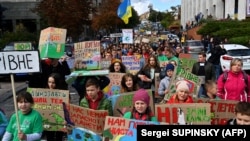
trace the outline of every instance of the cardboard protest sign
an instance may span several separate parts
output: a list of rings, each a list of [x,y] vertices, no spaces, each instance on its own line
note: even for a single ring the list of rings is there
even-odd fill
[[[155,73],[155,98],[164,98],[158,94],[159,85],[161,80],[160,79],[160,75],[159,77],[160,74],[159,73]]]
[[[82,42],[76,43],[74,45],[75,63],[75,70],[97,70],[101,68],[101,57],[100,50],[101,46],[100,45],[100,41],[86,41]]]
[[[32,46],[31,42],[16,42],[18,43],[14,43],[14,49],[17,50],[32,50]]]
[[[180,67],[176,67],[178,68],[173,71],[175,71],[172,77],[172,80],[169,87],[169,94],[165,95],[164,99],[166,100],[170,98],[172,95],[176,93],[176,83],[181,80],[185,80],[187,83],[190,89],[190,95],[193,97],[197,97],[197,95],[199,88],[200,84],[200,80],[198,76],[191,73]]]
[[[105,120],[105,118],[108,114],[108,111],[106,110],[95,110],[87,108],[86,108],[72,104],[64,104],[66,105],[64,110],[68,112],[66,113],[69,113],[69,117],[70,119],[76,127],[81,127],[92,131],[99,134],[103,132]]]
[[[109,69],[109,67],[111,64],[111,59],[106,59],[102,58],[101,61],[101,69]]]
[[[66,140],[71,141],[101,141],[102,139],[102,137],[98,134],[92,131],[88,130],[84,128],[76,127],[75,129],[74,127],[72,131],[70,135],[69,133],[67,137],[69,138]]]
[[[120,114],[122,113],[123,114],[127,112],[132,110],[133,106],[133,98],[135,91],[131,92],[123,93],[116,95],[110,96],[109,99],[110,99],[112,103],[113,111],[114,116],[118,116],[116,117],[122,116],[124,116]],[[146,90],[148,91],[150,98],[150,106],[153,113],[154,113],[154,105],[152,95],[152,90],[148,90],[150,89]]]
[[[127,69],[130,73],[135,74],[140,70],[140,63],[139,56],[122,56],[122,60],[121,58],[123,64],[125,65]]]
[[[161,124],[159,122],[147,121],[130,119],[120,118],[122,117],[117,117],[107,116],[105,122],[104,130],[103,135],[103,141],[120,141],[124,140],[129,141],[136,141],[137,139],[137,125],[157,125]]]
[[[28,88],[27,91],[30,92],[34,100],[35,104],[33,108],[40,112],[43,118],[43,120],[44,130],[51,131],[63,131],[65,130],[64,125],[64,120],[65,122],[64,115],[63,107],[62,102],[69,103],[69,91],[67,90],[48,89],[34,88]]]
[[[125,44],[133,44],[133,29],[122,29],[122,43]]]
[[[215,100],[202,98],[198,98],[193,100],[197,103],[210,103],[211,105],[211,124],[214,125],[225,125],[228,120],[234,118],[235,116],[235,106],[238,102],[239,101],[227,100]]]
[[[66,34],[67,30],[65,29],[52,27],[48,27],[48,28],[42,30],[40,34],[39,44],[40,56],[42,58],[59,58],[63,56],[64,54],[65,46]]]
[[[110,80],[110,82],[108,86],[107,91],[108,96],[110,96],[120,94],[121,90],[121,82],[122,78],[125,73],[109,73],[108,76]]]
[[[37,51],[9,51],[7,52],[1,52],[0,55],[0,74],[23,73],[40,72],[41,68],[40,67],[40,63],[39,52]]]
[[[159,122],[165,122],[170,124],[189,125],[209,125],[211,124],[210,111],[210,104],[208,103],[179,103],[175,104],[156,104],[155,107],[155,114],[158,119]]]
[[[196,59],[188,58],[179,58],[181,63],[181,65],[180,65],[182,69],[183,69],[188,72],[191,72],[193,67],[193,64],[197,62],[197,60]]]

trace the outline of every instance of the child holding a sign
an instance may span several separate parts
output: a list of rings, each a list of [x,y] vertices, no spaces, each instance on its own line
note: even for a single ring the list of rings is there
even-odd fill
[[[167,103],[193,103],[193,99],[192,98],[189,94],[190,92],[190,88],[188,82],[185,80],[181,80],[176,83],[177,87],[176,90],[176,94],[172,95]]]
[[[121,93],[130,92],[135,91],[139,89],[139,86],[138,86],[136,77],[131,73],[128,73],[124,74],[122,78],[121,83],[122,88],[121,89]]]
[[[111,101],[106,97],[105,96],[103,92],[101,91],[100,84],[98,81],[98,79],[94,77],[92,77],[88,79],[85,85],[87,95],[81,100],[80,105],[81,106],[83,107],[92,109],[97,110],[108,110],[109,114],[109,116],[111,116],[113,115],[113,111]]]
[[[17,106],[19,110],[17,114],[13,114],[8,125],[5,133],[2,140],[5,141],[15,141],[24,140],[31,141],[39,140],[41,137],[43,129],[42,118],[42,117],[39,112],[33,109],[32,107],[34,103],[34,102],[33,98],[31,94],[27,92],[23,92],[18,95],[16,99],[17,103]],[[18,114],[18,118],[16,117]]]
[[[250,125],[250,103],[248,102],[238,102],[235,107],[235,117],[234,119],[230,119],[227,123],[227,125]]]
[[[150,102],[150,97],[148,93],[145,89],[140,89],[136,91],[134,96],[133,97],[133,108],[131,112],[129,112],[125,113],[123,117],[129,119],[143,120],[148,121],[157,121],[157,118],[153,115],[155,114],[151,111],[151,107],[149,106]]]

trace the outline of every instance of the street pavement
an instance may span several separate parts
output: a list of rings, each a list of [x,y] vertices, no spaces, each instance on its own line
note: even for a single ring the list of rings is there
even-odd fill
[[[4,110],[8,118],[14,113],[15,113],[14,101],[13,96],[13,92],[12,85],[10,80],[4,80],[1,76],[0,79],[0,108]],[[23,80],[19,80],[14,82],[14,88],[17,96],[21,91],[25,91],[27,87],[28,86],[27,81]],[[78,105],[79,97],[76,91],[73,87],[69,86],[71,101],[70,99],[70,103]]]

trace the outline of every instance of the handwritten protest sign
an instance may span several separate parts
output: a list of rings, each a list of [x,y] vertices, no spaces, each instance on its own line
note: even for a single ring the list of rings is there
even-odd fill
[[[14,49],[17,50],[32,50],[32,46],[31,42],[17,42],[15,43],[14,44]]]
[[[110,82],[110,84],[109,82],[107,93],[109,96],[114,95],[120,94],[121,88],[121,82],[122,78],[125,73],[109,73],[108,78],[109,76]]]
[[[197,60],[196,59],[188,58],[179,58],[181,63],[181,68],[188,72],[191,72],[192,70],[193,64],[197,62]]]
[[[101,141],[102,139],[102,137],[98,134],[92,131],[88,130],[84,128],[76,127],[77,128],[73,128],[72,133],[67,136],[68,137],[68,141]]]
[[[176,67],[178,68],[173,71],[175,71],[172,77],[172,80],[169,87],[169,94],[165,95],[164,99],[169,99],[172,95],[176,93],[176,83],[181,80],[185,80],[187,83],[190,89],[190,95],[193,97],[197,97],[197,95],[199,88],[200,84],[200,80],[198,76],[191,73],[179,67]]]
[[[160,75],[159,77],[160,74],[159,73],[155,73],[155,91],[156,89],[155,94],[155,98],[159,98],[162,99],[162,95],[161,97],[158,93],[159,85],[161,80],[160,79]]]
[[[117,117],[107,116],[105,122],[104,130],[103,135],[103,141],[126,141],[136,141],[137,139],[137,125],[157,125],[161,124],[159,122],[147,121],[138,120],[121,118],[122,117]]]
[[[109,69],[109,67],[111,64],[111,59],[103,59],[102,57],[101,62],[101,69]]]
[[[132,110],[133,106],[132,100],[134,95],[135,91],[131,92],[123,93],[116,95],[114,95],[108,98],[110,99],[112,103],[113,111],[114,116],[118,116],[116,117],[122,116],[120,112],[124,113],[123,114],[127,112]],[[152,90],[147,90],[149,94],[150,98],[150,104],[149,104],[153,113],[154,113],[154,105],[152,97]]]
[[[155,107],[155,114],[158,119],[159,122],[165,122],[171,124],[188,125],[186,124],[193,125],[205,125],[205,124],[209,125],[211,124],[210,111],[210,104],[208,103],[187,103],[183,104],[177,103],[179,104],[156,104]]]
[[[198,99],[194,99],[196,103],[210,103],[211,105],[211,124],[214,125],[225,125],[228,120],[234,118],[235,116],[235,106],[238,102],[239,101],[227,100],[213,100],[201,98],[196,98]]]
[[[137,73],[140,69],[140,61],[138,57],[134,56],[122,56],[122,62],[126,67],[128,71],[129,69],[129,72],[133,74]]]
[[[75,70],[97,70],[101,68],[101,62],[100,45],[100,41],[86,41],[82,42],[76,43],[74,45],[75,63]]]
[[[66,104],[66,109],[69,113],[69,117],[72,122],[73,122],[76,127],[81,127],[92,131],[99,134],[103,132],[105,120],[105,118],[108,114],[108,111],[106,110],[95,110],[87,108],[86,108],[72,104]]]
[[[39,44],[40,56],[42,58],[59,58],[64,55],[65,45],[66,36],[66,32],[67,30],[65,29],[52,27],[48,27],[48,28],[42,30],[40,34]]]
[[[43,120],[44,130],[51,131],[61,131],[65,130],[64,125],[64,113],[62,105],[63,102],[69,103],[69,91],[67,90],[47,89],[35,88],[28,88],[27,91],[30,92],[33,98],[35,103],[34,108],[35,109],[40,112],[43,118]]]

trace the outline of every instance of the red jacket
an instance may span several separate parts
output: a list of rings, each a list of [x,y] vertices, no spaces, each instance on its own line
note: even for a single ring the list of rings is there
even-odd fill
[[[250,95],[249,91],[247,92],[245,92],[245,83],[243,73],[244,72],[234,73],[231,71],[228,72],[227,80],[224,82],[223,83],[224,75],[225,74],[221,74],[219,78],[218,79],[217,85],[218,87],[217,96],[221,98],[221,99],[228,100],[245,101],[246,101],[250,102]],[[250,82],[250,78],[248,75],[248,81],[249,83]],[[247,84],[249,85],[246,87],[250,88],[250,83]]]
[[[86,94],[86,99],[87,99],[89,104],[89,108],[92,109],[97,110],[99,103],[103,97],[105,95],[101,92],[102,91],[98,92],[98,98],[94,101],[87,95]]]
[[[193,103],[193,100],[191,96],[188,96],[186,100],[183,102],[178,100],[177,95],[178,94],[175,94],[171,96],[167,103]]]

